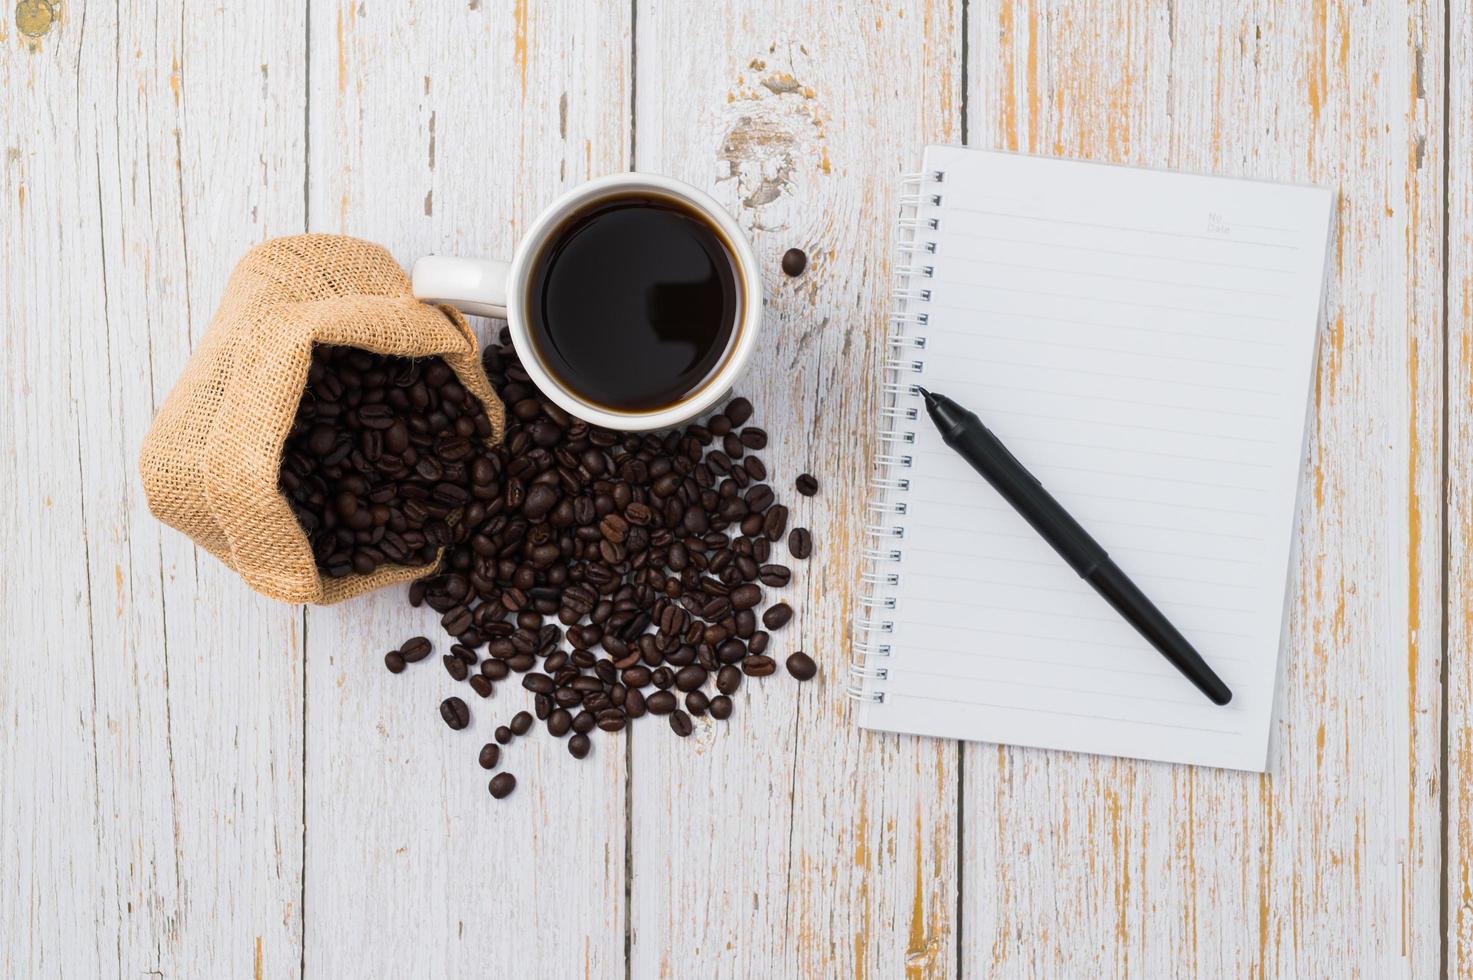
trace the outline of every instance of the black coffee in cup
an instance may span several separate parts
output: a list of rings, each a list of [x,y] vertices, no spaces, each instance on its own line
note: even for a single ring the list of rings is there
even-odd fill
[[[550,235],[531,265],[526,303],[528,331],[542,365],[565,387],[595,406],[618,412],[655,411],[679,403],[701,389],[724,366],[743,313],[741,279],[732,248],[719,228],[693,207],[675,199],[642,192],[598,200],[569,215]]]

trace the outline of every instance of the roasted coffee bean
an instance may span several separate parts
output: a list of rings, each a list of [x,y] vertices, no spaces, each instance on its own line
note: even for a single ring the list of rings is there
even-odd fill
[[[544,674],[538,673],[529,673],[522,679],[522,687],[536,694],[552,694],[557,687],[552,678]]]
[[[533,723],[533,719],[531,714],[525,711],[520,711],[513,716],[509,726],[513,734],[520,736],[526,734],[531,728]]]
[[[811,535],[808,529],[801,527],[797,527],[789,534],[788,543],[789,552],[795,559],[806,559],[810,557],[812,550],[812,542]]]
[[[514,791],[516,784],[516,779],[510,772],[500,772],[489,781],[489,791],[494,799],[503,799]]]
[[[718,720],[725,720],[731,717],[733,706],[732,700],[728,696],[721,694],[711,699],[708,709],[711,716]]]
[[[481,749],[479,755],[479,763],[482,768],[488,770],[493,769],[497,766],[500,755],[500,749],[498,745],[488,742]]]
[[[442,661],[447,671],[454,680],[463,681],[467,679],[468,669],[466,663],[462,660],[454,656],[446,655],[442,657]]]
[[[768,440],[766,431],[757,427],[747,427],[740,433],[740,442],[748,450],[760,450],[766,447]]]
[[[505,661],[493,659],[488,659],[481,662],[480,669],[482,674],[492,681],[498,681],[506,678],[511,670]]]
[[[473,622],[471,611],[466,606],[460,605],[452,608],[442,616],[441,623],[446,632],[452,635],[458,635],[464,632],[472,626]]]
[[[627,720],[622,710],[615,708],[609,708],[597,712],[596,722],[599,729],[611,733],[620,731],[625,727]]]
[[[811,680],[817,673],[817,666],[813,659],[802,651],[796,651],[786,659],[786,667],[790,675],[800,681]]]
[[[503,725],[497,727],[494,732],[493,736],[496,742],[502,745],[508,744],[513,738],[514,734],[508,726]]]
[[[765,585],[778,588],[787,586],[791,578],[791,570],[785,566],[777,564],[760,565],[757,578]]]
[[[469,709],[463,700],[457,697],[451,697],[444,700],[440,706],[441,717],[452,730],[462,730],[468,726],[470,719]]]
[[[775,661],[764,655],[757,655],[746,658],[741,665],[743,672],[749,676],[756,677],[770,676],[776,669]]]
[[[746,584],[733,589],[728,598],[732,608],[738,610],[752,609],[762,601],[762,589],[756,585]]]
[[[405,661],[409,663],[413,663],[422,660],[432,652],[432,644],[428,639],[422,636],[417,636],[403,642],[399,651]]]
[[[743,397],[737,397],[729,402],[722,413],[732,426],[742,426],[752,417],[753,407],[750,401]]]
[[[766,652],[770,639],[770,634],[765,631],[759,631],[755,632],[747,642],[747,650],[753,654],[762,654]]]
[[[670,727],[679,737],[688,737],[694,729],[693,723],[690,716],[683,710],[677,708],[670,713]]]
[[[793,614],[792,608],[785,602],[780,602],[768,608],[763,614],[762,619],[765,628],[774,631],[780,629],[789,622]]]
[[[810,497],[816,495],[818,488],[818,482],[815,477],[807,473],[803,473],[798,476],[795,481],[795,488],[801,495]]]
[[[688,692],[696,690],[705,683],[707,676],[707,669],[698,665],[692,664],[683,668],[675,674],[675,685],[679,691]]]
[[[468,666],[476,666],[478,657],[469,647],[462,643],[456,643],[451,646],[451,654],[462,661]]]
[[[763,533],[768,540],[774,542],[780,540],[787,528],[788,507],[777,503],[766,512],[763,522]]]
[[[790,277],[797,277],[805,271],[808,261],[806,253],[801,249],[795,247],[787,250],[783,255],[781,261],[781,267],[784,273]]]
[[[586,734],[578,733],[571,738],[568,743],[568,750],[574,757],[581,760],[588,755],[591,747],[591,743]]]
[[[721,694],[728,695],[734,694],[740,686],[743,675],[740,669],[732,664],[728,664],[720,669],[717,679],[717,689]]]
[[[580,734],[585,734],[593,729],[596,725],[596,719],[594,713],[590,711],[581,711],[573,717],[573,730]]]
[[[699,717],[704,715],[709,705],[710,699],[704,692],[696,690],[688,693],[685,700],[686,709],[691,715]]]
[[[494,691],[494,686],[491,680],[483,674],[477,674],[469,677],[469,684],[473,691],[481,697],[486,698],[490,697]]]
[[[552,698],[546,695],[534,695],[534,711],[535,715],[538,720],[547,720],[554,709]]]
[[[399,651],[390,651],[384,658],[387,669],[392,673],[396,674],[400,673],[405,669],[406,663],[405,659]]]
[[[662,690],[645,697],[645,706],[647,711],[652,714],[659,715],[667,714],[674,710],[678,703],[675,695],[668,691]]]
[[[566,709],[558,708],[549,715],[546,721],[548,731],[557,738],[568,734],[572,727],[572,716]]]

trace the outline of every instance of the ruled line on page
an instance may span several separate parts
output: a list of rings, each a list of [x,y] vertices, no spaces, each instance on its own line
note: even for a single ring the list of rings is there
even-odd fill
[[[1250,443],[1268,446],[1275,444],[1273,439],[1208,432],[1195,429],[1184,429],[1161,426],[1138,425],[1133,423],[1119,422],[1097,419],[1083,419],[1073,416],[1054,415],[1033,410],[1020,410],[991,406],[985,408],[986,413],[1047,421],[1059,421],[1082,425],[1090,425],[1121,429],[1128,431],[1153,432],[1202,438],[1214,438],[1226,441]],[[980,406],[974,406],[974,410],[981,414]],[[1158,408],[1162,406],[1148,406]]]
[[[1186,289],[1204,289],[1241,295],[1256,296],[1275,299],[1288,299],[1288,294],[1230,286],[1220,286],[1204,283],[1131,276],[1109,271],[1100,271],[1054,266],[1043,266],[1029,263],[1011,262],[982,257],[946,254],[933,260],[935,269],[946,271],[952,263],[972,264],[987,267],[999,267],[1105,279],[1117,282],[1130,282],[1152,285],[1170,286]],[[938,281],[949,281],[949,277],[945,275],[934,275]],[[968,285],[967,280],[958,280]]]
[[[1044,609],[1011,605],[1004,606],[982,603],[967,603],[968,608],[985,611],[1056,617],[1078,621],[1111,624],[1126,624],[1119,616],[1099,616],[1062,612],[1056,609]],[[897,637],[905,625],[924,625],[927,630],[940,629],[954,629],[971,634],[975,638],[983,636],[1006,635],[1063,643],[1077,642],[1074,637],[1040,635],[1035,633],[1019,633],[991,627],[951,627],[945,624],[929,622],[922,624],[900,615],[890,621],[896,624]],[[1192,626],[1183,630],[1194,635],[1210,635],[1237,640],[1251,640],[1251,636],[1236,631]],[[1136,643],[1103,643],[1117,649],[1138,652],[1141,648]],[[1249,662],[1243,657],[1221,657],[1226,662]],[[953,652],[966,652],[961,648],[938,648]],[[1104,642],[1091,638],[1088,645],[1095,646]],[[1076,593],[1059,591],[1072,597]],[[945,602],[954,606],[957,602]]]
[[[981,579],[968,579],[969,583],[1004,588],[1020,589],[1039,593],[1075,597],[1080,594],[1074,589],[1043,585],[1022,584],[1018,582]],[[1232,615],[1250,615],[1256,610],[1217,604],[1176,601],[1169,604],[1175,609],[1196,609]],[[903,600],[908,604],[929,603],[973,609],[979,605],[972,601],[944,599],[932,597],[908,596]],[[1094,617],[1060,612],[1055,615],[1088,621],[1113,622],[1119,620],[1106,617]]]
[[[1261,582],[1233,582],[1180,575],[1171,575],[1167,581],[1224,588],[1254,591],[1264,588]],[[1042,567],[1058,567],[1061,559],[1032,559],[1010,555],[1006,560],[1008,564],[1027,564]],[[912,572],[909,577],[936,578],[951,582],[972,582],[975,580],[950,574],[944,576],[925,572]],[[948,532],[954,531],[954,528],[931,525],[917,525],[912,523],[906,525],[907,531],[918,526]],[[1150,576],[1142,575],[1140,580],[1145,581],[1150,580]],[[1162,576],[1155,576],[1158,581],[1162,580]]]
[[[1198,390],[1213,390],[1236,394],[1267,396],[1277,396],[1279,392],[1271,389],[1253,388],[1211,384],[1194,380],[1161,378],[1047,364],[1013,361],[980,355],[965,354],[959,351],[948,351],[947,356],[948,361],[968,361],[1003,367],[1027,368],[1105,378],[1112,380],[1137,381],[1154,385],[1169,385]]]
[[[1195,699],[1146,695],[1135,692],[1123,693],[1104,691],[1095,688],[1048,684],[1029,681],[921,670],[897,666],[893,668],[897,673],[902,671],[909,676],[923,676],[1008,686],[1070,694],[1079,694],[1100,698],[1113,698],[1136,703],[1145,702],[1191,708],[1197,707],[1199,702]],[[1094,668],[1107,674],[1115,673],[1108,668]],[[1229,678],[1223,678],[1225,684]]]
[[[989,333],[985,331],[949,329],[932,324],[927,331],[928,342],[932,336],[951,336],[968,339],[994,340],[1031,346],[1095,353],[1117,354],[1124,356],[1210,365],[1214,367],[1234,367],[1282,374],[1285,369],[1281,364],[1238,362],[1218,358],[1196,357],[1126,348],[1081,344],[1046,339],[1036,336]],[[1178,331],[1157,331],[1158,333],[1180,336]],[[1006,317],[1014,314],[998,314]]]
[[[1264,348],[1280,348],[1287,345],[1283,342],[1261,338],[1247,337],[1240,334],[1219,334],[1196,331],[1185,335],[1180,327],[1173,329],[1148,327],[1135,324],[1125,324],[1095,320],[1085,320],[1042,314],[997,310],[987,308],[944,303],[934,299],[928,302],[928,309],[978,314],[997,317],[1030,319],[1063,323],[1113,331],[1129,331],[1176,337],[1196,341],[1205,339],[1214,341],[1235,343]],[[967,335],[969,331],[948,329],[933,316],[927,329],[928,333]]]
[[[1126,521],[1114,518],[1094,518],[1090,523],[1098,525],[1177,534],[1190,534],[1256,543],[1263,541],[1261,536],[1202,530],[1197,528],[1171,525],[1161,525]],[[920,496],[911,498],[918,503],[942,504],[998,513],[1014,513],[1012,508],[999,500],[996,505],[974,501],[959,503],[950,499]],[[1034,532],[1011,532],[988,529],[975,532],[986,536],[1024,540],[1035,540],[1037,536]],[[1200,552],[1186,553],[1136,548],[1129,546],[1116,546],[1123,552],[1129,550],[1155,553],[1171,557],[1201,558]],[[1233,560],[1214,556],[1213,561],[1226,561]]]
[[[1094,394],[1084,395],[1075,392],[1051,390],[1034,386],[1022,386],[991,382],[985,387],[992,390],[1017,391],[1042,396],[1039,400],[1070,398],[1094,402],[1108,402],[1113,404],[1132,405],[1149,409],[1185,412],[1262,421],[1276,421],[1278,417],[1271,414],[1247,412],[1124,398]],[[950,378],[935,374],[944,381],[954,382],[961,385],[976,384],[965,379]],[[1088,418],[1073,418],[1066,416],[1059,420],[1077,422],[1089,422]],[[1187,434],[1196,434],[1196,430],[1187,430]],[[1057,416],[1044,416],[1039,418],[1061,418]]]
[[[999,703],[936,696],[907,694],[902,692],[887,692],[887,699],[902,699],[932,702],[952,703],[969,706],[1017,711],[1029,714],[1046,714],[1112,722],[1123,724],[1225,735],[1241,735],[1241,730],[1202,726],[1197,726],[1085,712],[1073,712],[1035,706],[1022,706]]]
[[[1012,212],[970,208],[954,205],[944,205],[943,210],[950,213],[970,213],[1052,224],[1079,227],[1092,227],[1108,230],[1206,241],[1221,244],[1264,247],[1298,251],[1298,246],[1283,243],[1229,238],[1220,236],[1146,228],[1134,226],[1056,218]]]
[[[1131,257],[1191,264],[1218,266],[1252,272],[1262,272],[1284,275],[1295,275],[1298,269],[1264,266],[1149,252],[1145,252],[1070,244],[1009,236],[988,235],[948,229],[945,238],[957,238],[994,241],[1011,245],[1026,245]]]
[[[1053,290],[1045,290],[988,283],[969,283],[957,282],[956,285],[963,285],[972,288],[1072,300],[1083,302],[1128,306],[1174,313],[1183,313],[1201,316],[1216,316],[1227,317],[1235,320],[1250,319],[1273,323],[1284,323],[1286,318],[1278,316],[1172,305],[1148,303],[1139,301]],[[933,285],[931,289],[933,297],[941,295],[943,291]]]
[[[1082,645],[1075,637],[1041,636],[1035,632],[1024,632],[990,628],[986,635],[1071,645],[1077,648]],[[1142,649],[1139,643],[1120,643],[1104,640],[1092,639],[1087,643],[1090,648],[1100,647],[1134,653],[1141,653]],[[929,630],[949,630],[968,631],[967,627],[956,626],[938,623],[928,623],[924,626]],[[1248,658],[1223,655],[1214,655],[1214,662],[1219,661],[1240,664],[1250,663]],[[971,648],[955,648],[937,647],[943,653],[971,653]],[[1231,637],[1247,640],[1251,638],[1245,635],[1225,634]],[[891,655],[897,662],[906,655],[902,654]],[[903,622],[896,627],[898,631],[911,623]]]
[[[939,648],[942,652],[970,659],[995,660],[1006,663],[1019,663],[1031,666],[1058,667],[1074,670],[1101,671],[1116,675],[1131,675],[1167,681],[1180,675],[1160,656],[1154,657],[1161,665],[1160,669],[1137,669],[1114,666],[1101,666],[1098,661],[1088,663],[1078,660],[1058,660],[1036,657],[1032,655],[1022,658],[1012,654],[991,653],[972,647],[952,649]],[[1247,658],[1219,655],[1213,655],[1212,664],[1229,663],[1238,665],[1250,663]],[[989,630],[987,635],[1003,635],[1024,636],[1030,639],[1034,638],[1033,634],[1008,633]],[[1116,648],[1139,652],[1139,647],[1117,643]],[[910,672],[920,672],[897,663],[895,669]]]
[[[1259,511],[1242,511],[1229,508],[1215,507],[1171,501],[1148,500],[1104,494],[1087,491],[1072,492],[1071,497],[1093,499],[1124,503],[1146,503],[1154,507],[1171,507],[1179,509],[1203,511],[1247,518],[1263,518]],[[931,481],[958,484],[975,485],[976,480],[969,477],[951,477],[932,474],[925,477],[926,481]]]
[[[1154,483],[1170,483],[1247,493],[1267,493],[1269,488],[1225,483],[1218,481],[1208,481],[1158,475],[1153,474],[1150,478]],[[1142,476],[1138,471],[1116,470],[1100,467],[1071,466],[1059,463],[1050,463],[1047,467],[1049,473],[1074,472],[1086,475],[1128,479],[1138,479]],[[933,449],[918,445],[909,453],[913,458],[932,457],[943,460],[953,459],[956,454],[944,449]],[[1009,441],[1021,444],[1029,440],[1020,437]]]

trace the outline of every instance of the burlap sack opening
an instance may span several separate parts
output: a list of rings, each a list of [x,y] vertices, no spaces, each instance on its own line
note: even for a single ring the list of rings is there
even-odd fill
[[[140,471],[150,510],[158,519],[184,533],[239,574],[254,590],[280,601],[328,604],[424,574],[429,567],[383,566],[371,575],[331,579],[318,572],[309,542],[277,487],[282,449],[303,391],[314,344],[347,345],[386,355],[441,356],[465,387],[483,402],[497,442],[504,431],[504,412],[481,367],[477,341],[461,315],[451,308],[427,306],[411,297],[408,277],[384,248],[349,237],[314,234],[273,239],[249,251],[232,272],[223,300],[207,332],[154,421],[142,445]]]

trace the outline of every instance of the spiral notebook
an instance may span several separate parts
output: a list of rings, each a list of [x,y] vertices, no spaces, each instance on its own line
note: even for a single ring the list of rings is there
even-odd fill
[[[934,146],[901,194],[900,265],[883,385],[881,437],[850,694],[861,701],[860,722],[870,729],[1260,771],[1266,766],[1333,197],[1326,189]],[[976,412],[1186,636],[1235,693],[1229,706],[1213,706],[1063,562],[966,462],[945,447],[923,412],[915,383],[945,394]]]

